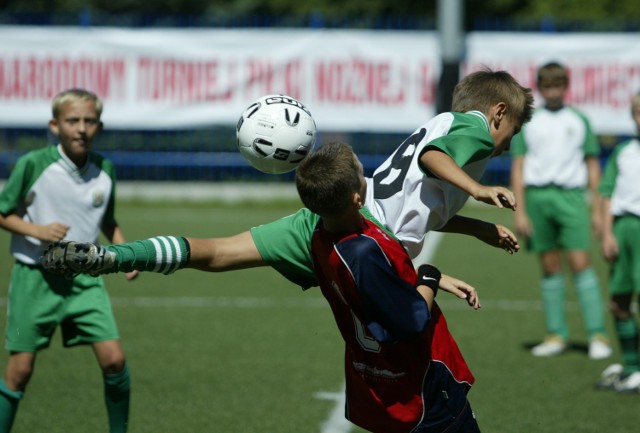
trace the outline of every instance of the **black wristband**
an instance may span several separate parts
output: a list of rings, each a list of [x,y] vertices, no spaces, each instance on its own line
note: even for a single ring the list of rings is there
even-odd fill
[[[417,279],[416,286],[425,285],[432,289],[434,293],[434,297],[436,297],[439,286],[439,282],[441,278],[441,272],[437,268],[433,266],[428,264],[424,264],[419,267],[417,271]]]

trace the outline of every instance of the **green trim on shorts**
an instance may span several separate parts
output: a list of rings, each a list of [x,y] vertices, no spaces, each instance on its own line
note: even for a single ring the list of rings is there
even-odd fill
[[[635,292],[640,294],[640,217],[633,215],[627,215],[614,218],[613,231],[618,242],[619,252],[615,261],[610,264],[610,273],[609,290],[611,295],[628,294]]]
[[[109,340],[119,339],[118,332],[110,300],[102,278],[80,275],[72,280],[67,280],[62,276],[44,271],[41,267],[28,265],[16,262],[12,271],[11,280],[8,296],[7,319],[5,346],[7,350],[21,352],[36,352],[49,346],[55,331],[59,326],[61,330],[63,345],[67,347]]]
[[[528,248],[533,251],[539,253],[560,249],[565,250],[589,250],[591,243],[591,231],[590,212],[586,202],[585,190],[580,188],[576,189],[565,189],[553,186],[545,187],[527,187],[525,191],[526,210],[532,224],[533,232],[528,241]]]

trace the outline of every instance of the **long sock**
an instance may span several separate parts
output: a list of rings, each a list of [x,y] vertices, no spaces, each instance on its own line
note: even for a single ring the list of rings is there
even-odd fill
[[[574,278],[579,302],[584,322],[589,338],[593,337],[596,334],[606,335],[603,300],[599,282],[595,272],[592,267],[581,272],[574,274]]]
[[[3,379],[0,377],[0,432],[6,433],[10,431],[16,414],[19,402],[23,395],[23,392],[10,390],[6,385]]]
[[[640,348],[638,324],[633,318],[622,320],[615,319],[615,327],[620,344],[624,368],[624,373],[630,373],[640,371]]]
[[[168,236],[158,236],[150,239],[106,246],[105,249],[116,254],[116,266],[111,272],[128,272],[133,270],[148,271],[169,274],[184,267],[189,260],[190,254],[190,246],[186,239],[182,237]]]
[[[567,340],[569,336],[568,328],[566,324],[565,315],[565,281],[562,273],[557,273],[544,277],[541,282],[542,294],[542,299],[545,317],[545,322],[548,334],[558,335]]]
[[[130,400],[130,377],[127,365],[125,365],[124,369],[118,373],[104,375],[104,391],[110,429],[110,433],[123,433],[127,432]]]

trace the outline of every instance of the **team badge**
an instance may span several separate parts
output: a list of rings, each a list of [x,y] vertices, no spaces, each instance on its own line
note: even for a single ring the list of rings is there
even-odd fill
[[[105,196],[104,191],[100,190],[101,189],[97,189],[92,192],[92,203],[95,208],[99,207],[103,205],[105,198]]]

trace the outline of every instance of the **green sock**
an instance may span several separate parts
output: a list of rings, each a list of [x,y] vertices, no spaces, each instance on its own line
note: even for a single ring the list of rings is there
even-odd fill
[[[116,253],[116,269],[113,271],[122,272],[129,272],[134,270],[155,272],[159,273],[168,274],[172,273],[185,266],[189,259],[190,254],[189,245],[185,238],[172,236],[159,236],[153,238],[127,243],[106,246],[105,249]]]
[[[565,281],[562,273],[556,273],[543,278],[541,282],[543,307],[545,316],[545,322],[548,334],[558,335],[567,340],[569,336],[568,328],[566,324],[565,315]]]
[[[127,431],[130,400],[130,378],[128,368],[125,364],[124,368],[121,372],[113,374],[105,374],[103,378],[104,380],[104,391],[110,429],[110,433],[124,433]]]
[[[596,274],[592,267],[581,272],[574,274],[574,278],[579,302],[584,322],[589,338],[593,337],[596,334],[606,335],[604,316],[604,310],[601,289]]]
[[[18,406],[19,400],[23,397],[23,392],[10,390],[6,385],[3,379],[0,377],[0,432],[9,432],[13,423]]]
[[[624,369],[624,374],[640,371],[640,349],[638,323],[632,318],[622,320],[615,320],[615,327],[621,347]]]

